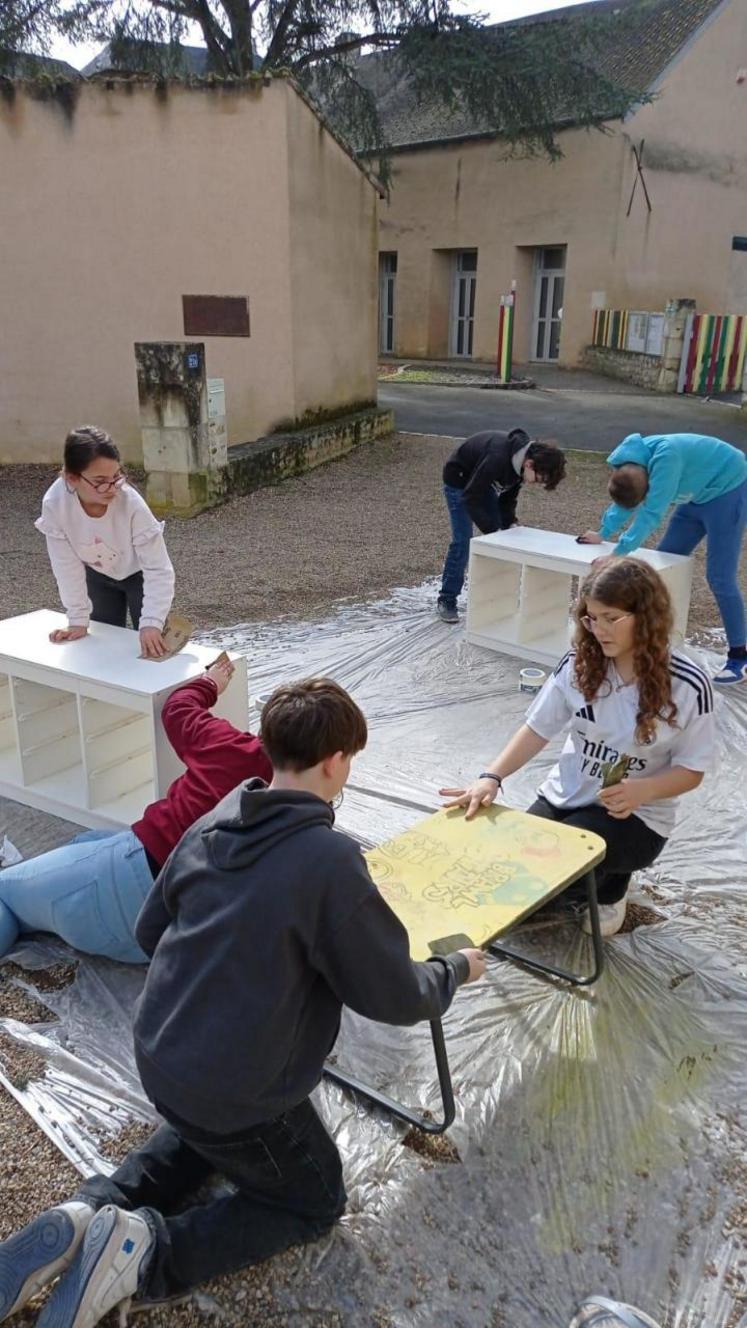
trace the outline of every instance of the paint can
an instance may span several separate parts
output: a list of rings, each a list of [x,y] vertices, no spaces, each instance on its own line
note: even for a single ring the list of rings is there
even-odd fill
[[[546,675],[544,671],[538,668],[530,667],[520,669],[519,691],[527,693],[535,693],[539,691],[546,680]]]

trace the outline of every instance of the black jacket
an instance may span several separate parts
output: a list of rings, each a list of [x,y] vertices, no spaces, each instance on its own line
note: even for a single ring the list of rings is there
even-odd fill
[[[475,525],[485,534],[510,527],[516,519],[516,508],[522,480],[513,462],[514,455],[527,447],[531,440],[524,430],[518,428],[507,433],[491,431],[480,432],[466,439],[447,459],[443,472],[443,484],[463,490],[463,499],[468,512]]]
[[[240,786],[187,831],[162,870],[137,920],[137,941],[152,959],[134,1026],[136,1060],[143,1084],[150,1098],[185,1123],[222,1135],[274,1118],[304,1099],[319,1081],[323,1064],[335,1041],[343,1003],[372,1020],[404,1025],[438,1017],[448,1008],[457,986],[469,976],[467,957],[457,954],[419,964],[410,960],[408,934],[372,882],[357,843],[333,830],[333,810],[314,794],[269,789],[256,778]]]

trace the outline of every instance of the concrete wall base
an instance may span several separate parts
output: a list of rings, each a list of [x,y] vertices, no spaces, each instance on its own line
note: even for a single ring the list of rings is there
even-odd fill
[[[329,461],[342,457],[359,445],[392,433],[394,426],[393,412],[372,407],[308,429],[270,436],[230,448],[225,469],[187,474],[148,473],[146,484],[146,498],[155,515],[190,517],[224,502],[228,497],[248,493],[303,473]]]

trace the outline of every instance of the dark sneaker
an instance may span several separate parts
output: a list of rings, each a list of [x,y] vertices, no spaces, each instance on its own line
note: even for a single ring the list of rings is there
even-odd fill
[[[44,1212],[19,1231],[0,1244],[0,1322],[22,1308],[30,1299],[69,1268],[94,1214],[93,1208],[82,1202],[73,1201]]]
[[[456,606],[445,601],[440,598],[437,603],[436,610],[438,615],[444,623],[455,624],[459,622],[459,618]]]

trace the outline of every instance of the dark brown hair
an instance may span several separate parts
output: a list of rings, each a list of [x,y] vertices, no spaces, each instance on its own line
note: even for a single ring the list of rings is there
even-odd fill
[[[366,747],[367,727],[364,715],[348,693],[331,678],[319,677],[277,687],[265,704],[262,712],[261,737],[274,769],[300,772],[339,752],[351,756]]]
[[[79,426],[70,431],[65,439],[63,465],[65,471],[72,475],[80,476],[99,456],[120,462],[120,454],[110,435],[105,431],[95,426]]]
[[[579,688],[588,703],[598,696],[607,676],[609,662],[594,634],[586,629],[579,619],[587,613],[587,601],[592,598],[607,606],[634,615],[634,669],[639,697],[635,736],[639,744],[652,741],[659,718],[673,726],[678,710],[672,699],[669,642],[673,626],[673,612],[669,593],[662,579],[649,565],[635,558],[608,558],[590,573],[581,585],[579,598],[575,608],[575,672]]]
[[[552,442],[536,440],[530,443],[526,456],[533,463],[538,482],[548,491],[554,490],[565,476],[566,468],[566,460],[564,452]]]
[[[608,483],[608,492],[613,501],[625,509],[632,509],[639,505],[645,497],[648,490],[648,475],[646,468],[636,463],[627,463],[620,467],[614,467]]]

